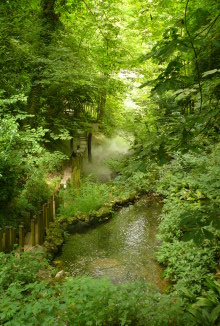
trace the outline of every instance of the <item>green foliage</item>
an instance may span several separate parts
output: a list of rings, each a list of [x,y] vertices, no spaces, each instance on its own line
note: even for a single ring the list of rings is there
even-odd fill
[[[17,191],[17,187],[19,176],[19,166],[17,166],[17,160],[13,160],[13,158],[8,158],[4,156],[0,152],[0,181],[1,185],[0,190],[0,203],[3,204],[7,203],[9,201],[13,198]]]
[[[22,162],[21,158],[21,154],[17,147],[18,147],[18,126],[14,118],[7,118],[0,119],[0,185],[1,183],[0,192],[0,204],[3,205],[11,200],[16,194],[18,190],[18,184],[20,175],[22,171],[21,166],[20,166]]]
[[[116,170],[119,174],[113,187],[86,181],[79,191],[68,190],[64,194],[67,205],[60,212],[69,217],[79,211],[87,213],[97,209],[114,196],[134,190],[143,192],[157,189],[166,198],[160,228],[160,237],[163,242],[158,254],[161,262],[167,265],[166,275],[173,278],[176,283],[175,288],[180,294],[188,288],[195,294],[200,293],[205,275],[213,270],[219,251],[220,228],[219,221],[219,187],[220,157],[219,146],[214,146],[219,140],[219,63],[219,6],[216,0],[198,1],[120,1],[120,6],[113,1],[20,1],[2,1],[0,5],[1,18],[0,31],[0,62],[2,69],[2,77],[0,83],[0,184],[1,226],[9,217],[18,219],[28,208],[35,209],[39,200],[45,201],[51,193],[45,182],[45,174],[60,168],[65,157],[58,152],[52,153],[45,151],[43,144],[49,140],[69,139],[79,129],[88,130],[96,117],[103,121],[102,130],[111,135],[113,128],[125,128],[134,138],[133,149],[134,155],[119,164]],[[103,281],[100,287],[96,281],[86,280],[61,286],[49,287],[46,282],[26,284],[24,288],[18,279],[8,287],[3,294],[4,306],[0,307],[2,323],[15,324],[76,324],[155,325],[184,324],[193,325],[193,321],[186,319],[175,299],[167,297],[152,301],[152,309],[146,310],[144,291],[131,291],[125,286],[120,289],[117,297],[115,287]],[[219,322],[218,305],[203,305],[203,314],[199,306],[204,300],[196,307],[198,320],[203,324]],[[105,294],[101,287],[109,289],[111,296]],[[13,270],[13,263],[6,262]],[[68,294],[64,299],[61,291]],[[76,289],[79,282],[80,292]],[[142,58],[137,62],[138,54]],[[84,295],[80,297],[82,287]],[[124,101],[125,93],[128,101]],[[129,100],[132,105],[128,108]]]
[[[46,151],[38,158],[37,163],[40,169],[43,170],[48,173],[49,172],[60,171],[65,161],[65,160],[69,159],[68,157],[61,152],[57,151],[52,152]]]
[[[102,184],[95,182],[90,181],[90,178],[88,178],[83,180],[79,189],[71,188],[63,191],[63,195],[65,204],[66,205],[60,208],[60,214],[65,216],[70,217],[74,216],[77,212],[86,213],[90,213],[93,211],[97,210],[105,203],[111,200],[111,188],[106,184]]]
[[[199,295],[201,292],[203,284],[205,279],[208,275],[211,277],[216,265],[215,259],[215,255],[216,251],[215,248],[211,248],[208,246],[202,248],[198,248],[193,242],[186,242],[175,240],[170,243],[168,242],[163,244],[159,249],[157,253],[157,258],[159,262],[164,264],[166,267],[164,274],[163,273],[164,277],[168,278],[174,282],[174,290],[181,296],[185,296],[185,289],[186,289],[195,295]]]
[[[189,323],[194,326],[192,316],[183,309],[183,302],[174,296],[163,295],[159,293],[154,289],[149,287],[144,283],[135,283],[119,285],[115,285],[105,279],[96,280],[88,277],[74,278],[69,278],[60,282],[50,279],[51,272],[46,261],[41,256],[28,252],[18,256],[1,254],[0,258],[1,262],[4,266],[0,274],[0,291],[2,302],[0,309],[0,322],[9,325],[16,325],[20,324],[31,325],[46,325],[50,324],[57,325],[64,325],[68,324],[81,325],[137,325],[141,326],[148,325],[180,325]],[[42,274],[49,271],[49,277],[44,280],[38,280]]]
[[[207,279],[205,283],[205,285],[208,291],[206,292],[205,292],[204,296],[198,297],[196,303],[195,303],[191,306],[189,310],[190,312],[194,317],[195,321],[197,321],[198,325],[202,325],[206,326],[211,325],[218,325],[220,321],[220,286],[219,282],[211,280],[212,279]]]
[[[157,257],[160,263],[163,263],[166,267],[164,275],[174,281],[174,289],[179,293],[184,295],[187,288],[192,294],[199,295],[203,288],[204,281],[207,275],[211,276],[216,266],[216,260],[219,256],[219,245],[220,229],[218,213],[219,209],[219,182],[217,176],[220,172],[219,157],[219,145],[208,148],[208,152],[181,154],[177,153],[172,161],[168,165],[161,167],[160,177],[157,190],[166,197],[163,209],[159,229],[159,237],[163,242],[158,250]]]
[[[34,169],[27,179],[23,189],[18,199],[18,205],[19,207],[19,203],[24,205],[25,203],[25,208],[30,210],[34,210],[37,211],[39,203],[41,204],[47,201],[52,194],[48,185],[45,180],[45,176],[39,169],[39,171]]]
[[[0,253],[0,264],[1,268],[0,273],[0,292],[4,291],[14,283],[16,284],[19,283],[23,285],[33,283],[37,281],[38,276],[38,272],[42,269],[49,269],[49,266],[43,254],[42,254],[29,251],[21,254],[17,254],[16,252],[9,254]]]
[[[197,243],[202,243],[204,239],[214,240],[219,237],[220,226],[218,216],[218,211],[220,203],[219,190],[220,183],[217,176],[220,172],[219,150],[219,146],[215,146],[211,149],[211,153],[194,154],[190,153],[183,155],[177,154],[172,162],[161,170],[161,179],[159,183],[158,190],[159,192],[168,197],[167,204],[169,215],[174,214],[176,220],[179,220],[179,226],[184,233],[184,238],[187,239],[193,238]],[[177,206],[179,210],[175,210]],[[165,210],[167,210],[165,205]]]
[[[130,156],[130,157],[119,160],[114,161],[114,160],[109,161],[108,164],[117,174],[116,178],[114,179],[114,183],[117,188],[122,190],[120,192],[127,192],[136,191],[140,193],[145,192],[152,191],[155,185],[155,183],[158,177],[158,173],[159,169],[158,165],[148,159],[144,158],[140,159],[140,157]]]
[[[53,172],[61,168],[64,161],[67,157],[59,151],[50,152],[45,149],[43,143],[44,137],[47,130],[41,127],[34,129],[27,125],[21,129],[18,122],[24,122],[28,118],[26,114],[21,113],[13,117],[7,114],[2,118],[0,117],[0,203],[0,223],[3,228],[5,224],[13,224],[15,227],[22,219],[27,221],[27,210],[37,210],[38,203],[47,201],[49,197],[52,193],[46,181],[46,176],[49,172]]]

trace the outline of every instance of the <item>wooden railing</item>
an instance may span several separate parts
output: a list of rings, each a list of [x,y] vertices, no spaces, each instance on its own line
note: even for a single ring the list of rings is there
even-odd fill
[[[19,251],[24,251],[24,247],[27,250],[36,245],[42,245],[43,243],[49,227],[49,223],[54,221],[55,217],[56,209],[59,205],[59,198],[57,195],[53,195],[48,202],[43,204],[43,206],[39,209],[38,213],[34,215],[34,213],[30,211],[30,231],[25,234],[24,231],[24,224],[19,225],[18,229],[14,227],[10,226],[5,226],[5,233],[0,227],[0,252],[4,252],[8,253],[12,251],[17,245]]]
[[[29,230],[25,233],[23,223],[17,228],[10,226],[6,226],[4,232],[0,227],[0,252],[10,253],[14,248],[18,247],[18,250],[21,251],[27,250],[37,245],[42,245],[48,230],[50,222],[54,222],[56,211],[60,203],[60,199],[57,193],[56,195],[52,196],[48,202],[43,204],[39,209],[37,215],[30,211],[30,223]],[[85,149],[84,152],[78,155],[74,158],[72,158],[71,167],[72,165],[72,175],[71,180],[69,180],[72,185],[78,188],[80,185],[80,178],[82,169],[83,159],[85,155]],[[65,184],[60,184],[60,188],[64,188]]]
[[[74,186],[78,188],[80,185],[80,179],[82,166],[83,158],[82,156],[78,156],[78,157],[72,159],[72,178],[73,186]]]

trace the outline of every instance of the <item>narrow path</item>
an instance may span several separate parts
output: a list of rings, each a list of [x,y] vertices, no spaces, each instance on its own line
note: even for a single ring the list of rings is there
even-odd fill
[[[61,185],[66,185],[67,181],[70,180],[71,180],[72,174],[72,166],[70,161],[70,165],[67,166],[64,170],[63,178],[61,179],[60,184]]]

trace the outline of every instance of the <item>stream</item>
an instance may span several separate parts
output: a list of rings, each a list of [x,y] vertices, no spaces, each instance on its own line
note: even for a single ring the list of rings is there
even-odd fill
[[[133,205],[126,207],[115,213],[113,218],[107,222],[98,226],[80,231],[70,235],[63,247],[62,253],[59,259],[62,263],[62,268],[70,273],[70,275],[77,276],[88,275],[95,278],[108,277],[112,282],[117,283],[138,280],[144,280],[149,283],[156,285],[162,292],[167,285],[166,281],[161,279],[162,268],[158,264],[153,254],[157,245],[156,235],[158,226],[158,219],[162,206],[158,198],[144,197]]]

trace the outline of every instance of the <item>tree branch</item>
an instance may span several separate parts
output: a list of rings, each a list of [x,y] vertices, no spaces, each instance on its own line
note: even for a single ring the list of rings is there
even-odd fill
[[[203,37],[206,37],[210,31],[211,29],[217,21],[220,16],[220,14],[218,14],[214,20],[207,26],[201,31],[196,34],[195,37],[196,38],[201,34],[208,29],[208,30],[205,36]]]
[[[199,88],[200,96],[200,113],[202,109],[203,99],[202,89],[200,79],[200,71],[198,61],[198,57],[195,46],[194,45],[192,38],[187,25],[187,12],[189,1],[190,0],[187,0],[185,8],[185,25],[186,31],[190,41],[190,43],[192,47],[194,53],[195,59],[195,63],[197,72]]]

